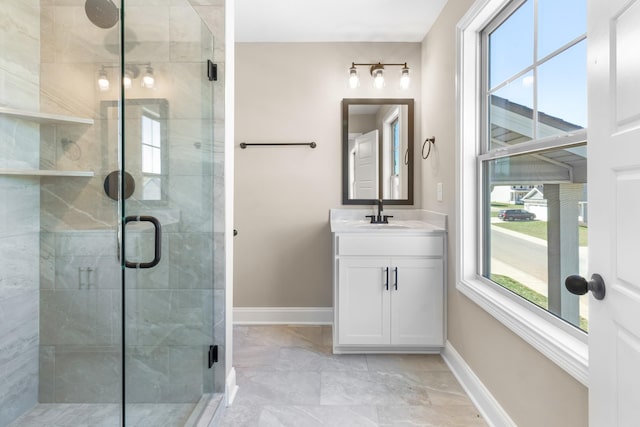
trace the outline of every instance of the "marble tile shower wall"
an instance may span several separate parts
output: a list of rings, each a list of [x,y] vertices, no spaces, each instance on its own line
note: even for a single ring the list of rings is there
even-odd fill
[[[128,0],[125,33],[126,63],[152,63],[157,84],[154,90],[142,88],[137,81],[126,93],[127,99],[162,99],[168,102],[168,117],[162,119],[168,138],[164,203],[152,205],[139,199],[139,189],[127,203],[128,213],[157,215],[163,224],[161,265],[142,273],[126,272],[125,314],[127,353],[127,400],[131,402],[192,402],[205,393],[224,390],[224,363],[217,364],[214,377],[207,368],[205,348],[212,343],[224,344],[224,275],[223,200],[224,106],[223,77],[213,84],[203,79],[202,57],[221,58],[224,53],[223,1],[198,0],[194,9],[186,0],[156,0],[150,8],[148,1]],[[117,205],[103,193],[102,184],[106,175],[118,167],[117,140],[117,117],[106,106],[118,98],[115,69],[106,68],[112,83],[110,91],[100,92],[96,84],[99,67],[118,64],[118,30],[97,28],[85,17],[84,0],[42,0],[41,89],[40,107],[43,111],[94,118],[95,125],[43,127],[41,167],[95,172],[95,178],[41,179],[41,223],[40,402],[119,402],[121,314],[120,272],[116,256],[115,237]],[[149,232],[132,228],[125,243],[130,257],[149,258]],[[133,170],[140,157],[140,147],[126,142],[129,130],[137,127],[128,113],[125,124],[125,168]],[[214,31],[213,47],[206,27],[201,25],[200,15]],[[198,256],[213,253],[213,259]]]
[[[37,404],[38,376],[38,315],[39,293],[38,281],[39,225],[39,182],[37,178],[0,176],[0,397],[0,427],[4,427],[21,414]],[[40,54],[39,49],[40,32],[39,11],[39,0],[3,0],[0,32],[0,106],[18,109],[37,110],[39,101],[38,95]],[[37,168],[39,160],[39,126],[34,123],[13,119],[0,115],[0,168]]]

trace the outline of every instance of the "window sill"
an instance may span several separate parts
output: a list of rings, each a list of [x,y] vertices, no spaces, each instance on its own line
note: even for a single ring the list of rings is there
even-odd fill
[[[478,279],[465,279],[457,281],[457,289],[477,304],[532,346],[585,386],[588,387],[588,343],[585,334],[577,330],[573,332],[568,330],[571,326],[558,324],[561,320],[541,310],[537,313],[529,307],[524,306],[498,290]]]

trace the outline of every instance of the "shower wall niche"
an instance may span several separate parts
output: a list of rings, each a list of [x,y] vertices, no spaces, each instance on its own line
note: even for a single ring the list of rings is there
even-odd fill
[[[224,361],[208,367],[208,350],[212,344],[224,355],[224,222],[223,177],[224,75],[216,83],[206,78],[207,59],[220,63],[224,53],[224,0],[198,0],[195,7],[186,0],[160,0],[151,5],[141,0],[114,2],[127,13],[113,28],[99,28],[86,17],[85,0],[4,0],[2,6],[0,32],[0,176],[0,296],[0,427],[5,427],[40,403],[107,405],[124,413],[123,423],[143,405],[182,405],[180,411],[194,418],[202,404],[224,389]],[[151,269],[122,269],[122,252],[128,261],[146,261],[154,257],[154,228],[146,222],[122,226],[124,216],[154,215],[161,224],[161,263]],[[109,198],[103,188],[107,174],[124,169],[136,180],[132,197],[120,201]],[[141,82],[150,69],[154,79],[152,87]],[[131,84],[121,90],[121,77],[131,77]],[[118,33],[124,22],[124,43],[121,50]],[[108,87],[97,82],[104,75],[109,81]],[[176,427],[187,420],[176,417]]]

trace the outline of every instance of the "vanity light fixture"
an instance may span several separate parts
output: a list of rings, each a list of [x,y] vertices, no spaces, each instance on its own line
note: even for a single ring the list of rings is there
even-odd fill
[[[103,66],[99,72],[98,77],[98,86],[101,92],[102,91],[106,91],[109,89],[110,85],[104,66]]]
[[[154,88],[155,84],[155,78],[154,76],[152,67],[149,65],[147,65],[146,70],[142,78],[141,85],[145,88]]]
[[[401,84],[402,89],[408,89],[410,82],[409,69],[406,65],[406,62],[401,71],[400,86]]]
[[[359,78],[357,69],[354,63],[349,69],[349,84],[350,88],[354,89],[359,86]]]
[[[141,78],[140,83],[142,87],[150,89],[154,88],[156,81],[153,68],[151,67],[151,63],[130,63],[125,65],[124,72],[122,78],[122,84],[125,89],[129,89],[133,86],[133,81],[139,77],[141,73],[140,67],[144,66],[145,70]],[[110,87],[110,83],[107,72],[107,69],[113,68],[117,69],[121,67],[117,65],[102,65],[98,73],[98,80],[97,80],[99,91],[107,91]]]
[[[375,88],[379,89],[383,88],[385,84],[384,77],[384,65],[380,64],[376,64],[376,65],[371,66],[370,72],[372,77],[373,77],[374,82],[373,83]]]
[[[134,73],[131,69],[127,67],[124,72],[123,81],[123,85],[125,89],[130,89],[132,85],[132,81],[134,77]]]
[[[398,66],[402,67],[401,73],[400,84],[403,89],[407,89],[410,83],[409,68],[406,63],[383,63],[380,62],[376,63],[352,63],[352,65],[349,69],[349,85],[352,89],[358,87],[359,83],[359,78],[357,68],[359,66],[370,66],[370,73],[373,79],[373,86],[381,90],[385,85],[385,66]]]

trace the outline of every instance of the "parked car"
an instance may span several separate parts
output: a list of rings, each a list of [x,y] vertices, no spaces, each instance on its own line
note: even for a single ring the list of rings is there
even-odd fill
[[[504,221],[523,220],[533,220],[537,216],[533,213],[523,209],[508,209],[506,210],[500,210],[498,216],[498,217]]]

